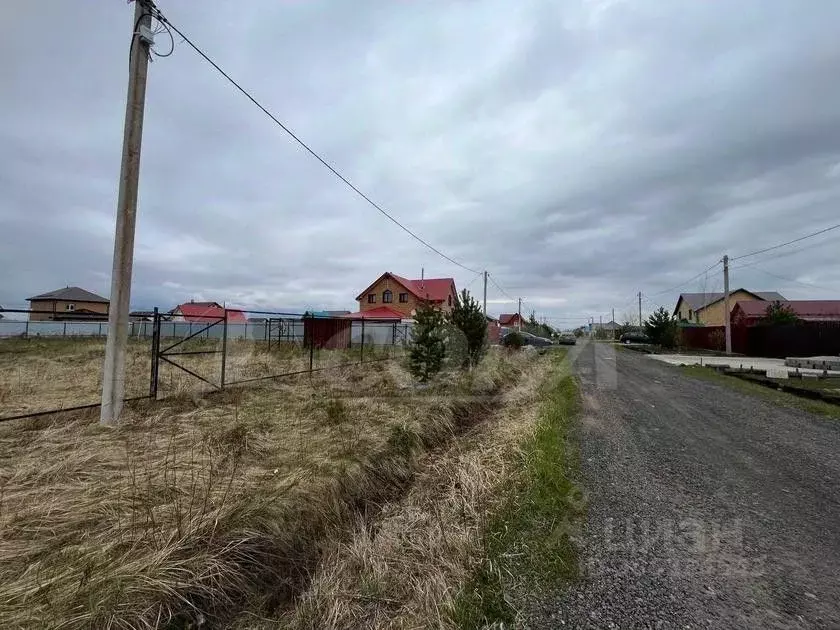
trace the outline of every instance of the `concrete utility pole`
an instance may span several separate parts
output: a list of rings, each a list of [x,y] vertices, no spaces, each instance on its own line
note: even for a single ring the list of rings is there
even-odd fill
[[[483,291],[483,311],[486,318],[487,315],[487,290],[488,272],[485,270],[483,273],[484,286]]]
[[[114,425],[118,420],[122,409],[125,389],[125,369],[130,299],[142,134],[151,27],[151,14],[145,0],[136,0],[130,54],[129,75],[115,238],[110,299],[108,336],[106,342],[100,422],[104,425]]]
[[[638,301],[639,321],[639,325],[641,329],[643,327],[642,314],[642,305],[641,307],[642,294],[640,291],[638,294]]]
[[[613,307],[611,310],[612,312],[611,321],[614,325],[616,323],[615,318],[615,312]]]
[[[724,299],[725,321],[725,350],[727,354],[732,354],[730,305],[729,294],[729,260],[728,255],[724,255],[723,258],[724,282]]]
[[[518,309],[517,330],[521,332],[521,308],[522,300],[521,296],[518,300]]]

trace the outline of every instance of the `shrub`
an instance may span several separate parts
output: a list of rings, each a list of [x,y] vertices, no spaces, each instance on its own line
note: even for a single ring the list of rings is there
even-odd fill
[[[461,337],[458,341],[464,346],[461,367],[471,367],[477,365],[487,350],[487,321],[479,303],[471,297],[468,291],[464,289],[447,318],[448,323],[459,333]],[[451,333],[450,340],[454,337]]]
[[[666,348],[672,348],[676,346],[678,330],[677,322],[668,312],[664,307],[661,307],[649,317],[644,326],[646,335],[651,339],[652,343],[660,345]]]
[[[409,359],[408,366],[411,374],[421,382],[425,382],[440,371],[446,353],[445,342],[445,321],[442,313],[424,301],[418,308],[415,315],[415,324],[412,331],[412,337],[409,349]]]
[[[762,323],[771,324],[792,324],[797,322],[799,318],[791,307],[778,301],[775,301],[767,306]]]
[[[515,350],[520,350],[525,344],[525,340],[524,336],[519,333],[515,331],[507,334],[502,340],[502,345],[507,348]]]

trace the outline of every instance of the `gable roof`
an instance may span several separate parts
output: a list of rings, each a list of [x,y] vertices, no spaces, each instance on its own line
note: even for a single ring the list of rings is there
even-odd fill
[[[787,301],[781,300],[781,305],[791,308],[799,318],[812,321],[832,319],[840,319],[840,300],[803,300]],[[765,316],[769,304],[757,301],[739,301],[735,305],[746,318],[760,318]]]
[[[434,302],[439,302],[446,301],[451,292],[455,292],[454,278],[441,278],[409,279],[399,276],[390,272],[385,272],[355,298],[358,300],[362,300],[372,287],[387,277],[391,278],[419,299],[427,299]]]
[[[501,325],[506,325],[512,323],[519,315],[517,312],[512,314],[501,314],[499,317],[499,321]]]
[[[682,293],[679,297],[674,312],[675,314],[679,308],[680,300],[684,301],[689,308],[694,311],[701,310],[706,307],[723,299],[725,294],[722,292],[709,292],[707,293]],[[777,292],[754,292],[742,288],[730,291],[730,296],[738,292],[745,292],[755,296],[765,301],[785,301],[785,298]]]
[[[27,298],[27,301],[40,300],[60,300],[99,303],[109,303],[108,299],[88,291],[79,287],[67,287],[31,297]]]
[[[177,306],[170,312],[174,314],[177,312],[184,317],[186,321],[190,322],[212,324],[215,317],[220,319],[225,317],[225,310],[227,310],[227,318],[229,323],[245,323],[247,320],[243,312],[236,309],[226,309],[221,305],[216,302],[189,302]]]

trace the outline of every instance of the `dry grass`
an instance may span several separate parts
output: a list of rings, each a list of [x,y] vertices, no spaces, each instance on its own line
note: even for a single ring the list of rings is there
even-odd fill
[[[0,417],[94,403],[99,402],[101,391],[101,376],[105,344],[104,339],[16,338],[0,340]],[[150,356],[148,342],[131,340],[127,361],[126,395],[130,397],[147,394],[149,390]]]
[[[238,610],[280,610],[305,587],[328,541],[342,540],[353,520],[372,513],[407,487],[420,453],[450,436],[476,401],[456,394],[489,394],[519,370],[496,358],[464,382],[440,384],[418,392],[398,363],[374,363],[231,390],[201,398],[175,396],[167,403],[129,409],[124,424],[115,430],[101,429],[90,416],[45,418],[0,424],[0,627],[111,628],[216,627]],[[341,360],[334,355],[324,355],[320,361]],[[249,366],[254,355],[245,354]]]
[[[370,628],[391,628],[452,627],[451,610],[460,588],[469,577],[481,552],[483,532],[501,497],[500,488],[515,472],[515,453],[519,445],[535,430],[538,405],[538,388],[545,375],[549,360],[519,354],[503,362],[496,356],[483,366],[476,379],[486,386],[493,380],[514,378],[518,384],[495,399],[492,408],[486,408],[483,421],[443,449],[424,454],[418,465],[419,472],[409,492],[399,500],[387,505],[373,521],[358,518],[351,538],[332,545],[322,558],[310,587],[299,599],[295,609],[275,621],[246,614],[239,619],[239,627],[251,629],[262,628],[326,629],[359,627]],[[494,375],[494,371],[505,371],[505,376]]]
[[[104,356],[105,340],[97,338],[16,338],[0,340],[0,417],[99,403],[101,394],[101,378]],[[310,356],[308,351],[296,344],[275,345],[269,350],[264,342],[229,340],[226,364],[226,383],[309,369]],[[192,339],[174,348],[172,352],[216,352],[214,354],[169,355],[172,360],[217,385],[221,383],[222,343],[217,339]],[[149,394],[151,359],[151,340],[130,339],[126,373],[126,397],[144,396]],[[161,360],[159,371],[159,398],[188,394],[201,395],[213,390],[213,386]],[[317,369],[355,362],[360,359],[358,351],[317,350],[313,353],[312,368]],[[381,358],[399,353],[399,348],[367,348],[365,354],[365,360]],[[164,349],[177,341],[164,339],[160,348]]]

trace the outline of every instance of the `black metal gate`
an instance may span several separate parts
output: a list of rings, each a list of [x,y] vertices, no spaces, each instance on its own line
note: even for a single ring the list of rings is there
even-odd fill
[[[150,398],[157,400],[158,390],[160,360],[172,366],[179,369],[218,390],[225,389],[225,375],[228,323],[227,310],[222,317],[206,317],[208,323],[189,335],[161,349],[161,316],[156,308],[154,312],[152,347],[152,359],[150,385]],[[222,354],[219,380],[217,384],[172,359],[171,357],[184,356],[209,355],[212,354]],[[221,324],[222,329],[221,349],[211,350],[176,350],[186,342],[197,337]]]

